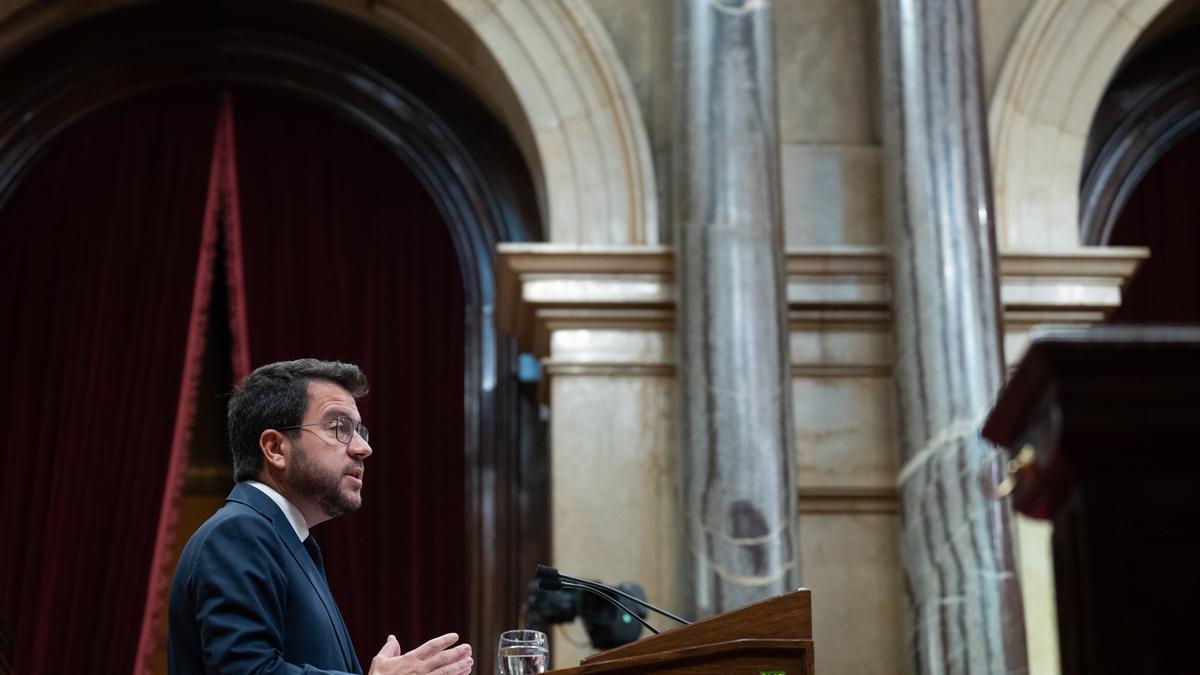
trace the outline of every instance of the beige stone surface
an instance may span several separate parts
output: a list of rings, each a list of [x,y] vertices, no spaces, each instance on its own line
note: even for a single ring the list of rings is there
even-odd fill
[[[551,496],[553,565],[572,575],[615,583],[634,581],[644,586],[649,601],[667,607],[679,607],[680,527],[678,512],[679,478],[675,429],[675,381],[673,376],[608,376],[556,376],[552,381],[554,407],[551,419]],[[586,653],[563,639],[553,644],[556,665],[574,665]]]
[[[654,164],[659,218],[657,243],[670,241],[672,228],[670,194],[672,145],[675,128],[675,96],[673,82],[672,0],[588,0],[591,6],[605,27],[630,78],[647,132]]]
[[[672,0],[589,0],[589,4],[605,27],[628,74],[640,106],[644,112],[652,109],[656,103],[663,102],[657,96],[657,89],[663,86],[670,88],[672,82],[662,80],[665,73],[669,78],[672,58],[670,41],[663,39],[671,34]],[[655,135],[655,128],[650,124],[651,138]]]
[[[823,322],[816,318],[807,320],[797,320],[793,326],[789,338],[793,371],[809,372],[823,370],[831,370],[839,372],[855,371],[871,373],[878,376],[889,376],[892,358],[890,325],[883,321],[871,321],[853,322],[844,320]]]
[[[565,329],[555,331],[551,337],[551,362],[556,365],[579,364],[620,364],[669,365],[674,364],[675,344],[674,331],[642,331],[599,329]]]
[[[1024,355],[1028,347],[1031,326],[1021,326],[1018,328],[1006,330],[1003,337],[1004,350],[1006,366],[1010,372],[1014,369]]]
[[[865,377],[794,377],[792,395],[797,457],[797,484],[801,489],[814,487],[859,488],[892,488],[895,484],[897,467],[892,439],[893,435],[891,406],[892,386],[890,378],[885,376]]]
[[[876,36],[877,12],[874,0],[780,0],[772,4],[775,24],[778,93],[781,143],[877,143],[880,137],[878,119],[878,53]]]
[[[883,514],[823,515],[801,515],[799,526],[801,546],[802,584],[812,590],[816,672],[826,675],[894,675],[905,672],[903,643],[903,594],[899,555],[899,516]]]
[[[1059,655],[1056,603],[1051,542],[1052,527],[1049,522],[1033,520],[1017,514],[1015,531],[1019,556],[1019,569],[1025,618],[1030,671],[1031,675],[1057,675],[1061,670]]]
[[[882,209],[880,147],[874,144],[802,144],[788,143],[781,146],[781,175],[785,241],[788,246],[870,245],[885,243],[885,233]]]
[[[1121,11],[1129,17],[1136,25],[1149,25],[1163,10],[1163,6],[1161,0],[1117,0],[1121,7]]]
[[[985,93],[989,98],[994,89],[1004,60],[1026,13],[1035,0],[979,0],[980,29]]]

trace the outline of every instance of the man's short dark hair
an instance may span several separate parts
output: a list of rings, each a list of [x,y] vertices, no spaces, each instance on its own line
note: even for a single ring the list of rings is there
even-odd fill
[[[308,382],[315,380],[325,380],[341,386],[357,399],[366,395],[368,389],[366,376],[357,365],[333,361],[322,361],[315,359],[300,359],[264,365],[254,370],[235,387],[227,407],[229,441],[232,452],[235,482],[259,478],[264,460],[259,443],[262,432],[268,429],[277,429],[301,424],[308,405]],[[301,431],[295,429],[283,432],[293,437]]]

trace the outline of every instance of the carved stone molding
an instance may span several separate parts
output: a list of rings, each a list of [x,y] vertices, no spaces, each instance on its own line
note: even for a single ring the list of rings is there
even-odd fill
[[[631,82],[601,22],[585,0],[447,0],[412,2],[408,0],[369,0],[371,18],[411,40],[489,102],[514,133],[536,175],[549,239],[560,242],[633,244],[658,241],[657,200],[649,141]],[[343,0],[323,0],[329,5],[362,4]]]
[[[1023,248],[1066,247],[1078,246],[1079,186],[1083,175],[1085,147],[1091,123],[1108,83],[1137,38],[1171,0],[1139,0],[1118,8],[1115,3],[1086,0],[1036,0],[1029,10],[1010,49],[990,103],[989,124],[995,192],[995,215],[1001,247]]]
[[[1019,324],[1049,323],[1082,323],[1103,321],[1121,303],[1121,289],[1149,256],[1148,249],[1133,247],[1086,247],[1067,251],[1027,252],[1001,252],[1001,299],[1004,309],[1006,330],[1011,330]]]
[[[898,492],[894,487],[799,487],[798,492],[798,506],[800,515],[884,514],[899,514],[901,510],[900,500]]]
[[[1090,150],[1081,192],[1080,229],[1081,242],[1087,245],[1106,245],[1125,205],[1149,170],[1177,144],[1200,128],[1200,47],[1197,43],[1197,31],[1193,30],[1139,55],[1108,87],[1090,135]]]
[[[627,247],[572,247],[542,244],[504,243],[497,248],[497,319],[501,328],[517,336],[522,348],[542,358],[549,355],[552,332],[575,329],[673,332],[675,296],[673,251],[665,246]],[[1121,303],[1121,289],[1149,254],[1142,248],[1105,247],[1045,252],[1001,252],[1001,294],[1007,330],[1018,329],[1038,323],[1081,323],[1101,321]],[[888,253],[884,247],[834,247],[788,250],[786,257],[789,315],[792,330],[826,330],[850,327],[890,329],[890,292]]]

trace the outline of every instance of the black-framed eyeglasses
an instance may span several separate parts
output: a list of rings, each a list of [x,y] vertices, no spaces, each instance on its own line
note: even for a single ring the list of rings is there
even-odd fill
[[[348,445],[352,440],[354,432],[358,434],[365,442],[369,443],[369,430],[363,423],[347,416],[338,416],[329,420],[307,424],[280,427],[278,431],[307,427],[333,424],[337,441]]]

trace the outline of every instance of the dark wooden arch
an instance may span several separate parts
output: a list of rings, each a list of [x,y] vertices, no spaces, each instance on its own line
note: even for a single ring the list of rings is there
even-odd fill
[[[1080,240],[1085,245],[1107,245],[1125,205],[1147,172],[1178,143],[1200,129],[1200,30],[1192,29],[1141,53],[1113,79],[1102,100],[1090,130],[1084,165],[1085,169],[1080,194]]]
[[[459,259],[466,305],[464,383],[467,520],[463,547],[469,556],[469,630],[482,663],[490,663],[494,636],[517,621],[524,583],[536,561],[548,555],[548,528],[543,526],[547,486],[524,479],[516,468],[530,463],[529,453],[545,452],[544,444],[522,436],[513,342],[495,332],[493,257],[497,241],[540,239],[540,219],[529,174],[508,134],[476,98],[404,45],[353,18],[305,3],[271,0],[217,0],[201,3],[149,3],[106,13],[59,29],[0,64],[0,209],[36,160],[88,115],[134,96],[171,87],[209,85],[251,87],[299,98],[362,127],[406,164],[430,194],[446,222]]]

